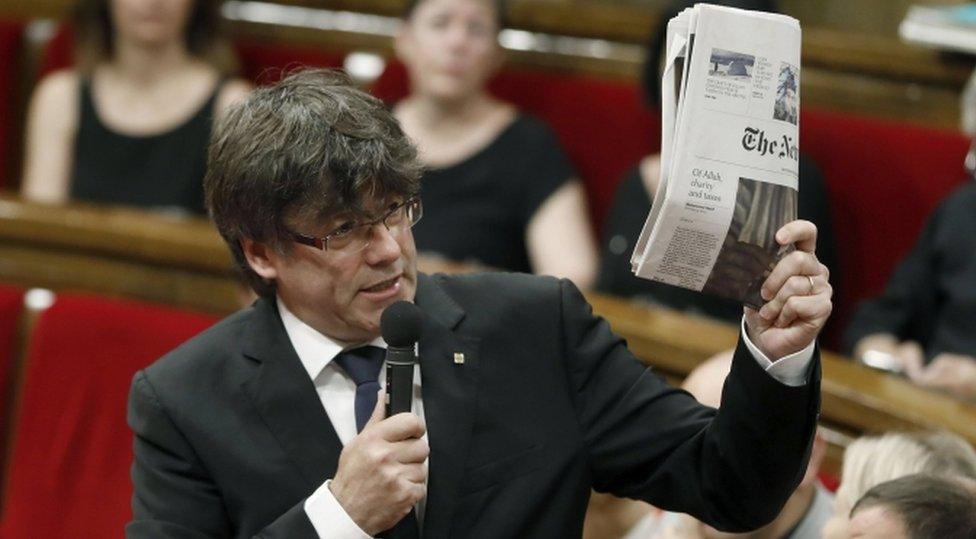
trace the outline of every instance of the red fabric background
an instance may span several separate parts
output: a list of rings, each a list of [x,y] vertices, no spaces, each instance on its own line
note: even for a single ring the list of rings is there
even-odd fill
[[[836,298],[833,326],[837,331],[826,340],[828,344],[839,345],[839,332],[845,329],[858,301],[876,295],[882,291],[897,263],[914,244],[925,219],[942,199],[965,179],[963,162],[970,141],[961,133],[926,128],[900,123],[807,109],[802,115],[800,146],[821,168],[826,180],[839,250],[842,295]]]
[[[18,72],[19,64],[18,60],[21,56],[24,25],[18,21],[0,21],[0,189],[11,186],[14,179],[9,177],[12,172],[12,165],[18,146],[16,142],[19,138],[18,134],[22,128],[18,123],[14,108],[18,101],[18,87],[19,81]]]
[[[0,286],[0,447],[5,447],[4,443],[8,427],[6,423],[7,411],[5,407],[11,390],[12,356],[13,348],[20,315],[23,308],[23,290],[6,286]],[[4,474],[0,472],[0,478]]]
[[[15,425],[4,511],[0,521],[0,538],[91,538],[120,537],[125,523],[131,518],[129,471],[132,459],[132,436],[125,419],[129,386],[134,373],[214,322],[214,317],[153,306],[83,295],[62,294],[51,308],[43,313],[35,326],[26,360],[22,393]]]
[[[52,72],[72,66],[74,62],[73,56],[74,52],[73,35],[71,28],[68,24],[61,24],[51,39],[47,44],[44,49],[39,63],[37,75],[38,81]]]

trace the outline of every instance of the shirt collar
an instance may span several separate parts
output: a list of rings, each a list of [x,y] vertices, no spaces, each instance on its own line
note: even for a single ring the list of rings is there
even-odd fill
[[[301,320],[288,309],[279,296],[276,302],[286,332],[305,370],[313,382],[333,359],[344,350],[343,346],[327,336],[319,332]],[[386,349],[387,345],[380,336],[366,344]],[[348,349],[356,348],[362,345],[355,345],[345,348]]]

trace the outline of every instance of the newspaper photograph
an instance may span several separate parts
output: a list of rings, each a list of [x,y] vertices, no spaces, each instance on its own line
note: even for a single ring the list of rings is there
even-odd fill
[[[669,21],[662,84],[662,122],[661,179],[648,216],[631,259],[633,272],[639,277],[737,300],[756,309],[762,305],[759,290],[775,263],[791,249],[778,246],[773,236],[783,224],[796,219],[799,151],[800,26],[797,20],[787,16],[698,3]]]

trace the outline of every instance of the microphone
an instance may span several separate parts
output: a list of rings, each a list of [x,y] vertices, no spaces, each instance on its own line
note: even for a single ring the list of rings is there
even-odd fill
[[[394,303],[383,311],[380,321],[381,335],[388,346],[386,354],[386,417],[405,412],[410,412],[412,408],[413,376],[417,358],[415,345],[419,339],[422,328],[422,311],[412,303],[402,300]]]

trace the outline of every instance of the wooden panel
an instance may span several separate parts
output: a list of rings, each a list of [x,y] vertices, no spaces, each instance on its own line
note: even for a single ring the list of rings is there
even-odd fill
[[[26,286],[86,290],[114,296],[129,297],[220,313],[230,312],[240,304],[240,293],[229,252],[210,223],[204,219],[167,217],[131,210],[79,204],[53,206],[25,203],[9,197],[0,197],[0,280]]]
[[[828,27],[842,31],[854,32],[892,37],[897,35],[897,28],[910,6],[919,4],[940,5],[961,4],[967,0],[785,0],[778,0],[777,4],[783,11],[796,17],[805,23],[822,27]]]
[[[806,67],[802,75],[801,92],[803,105],[843,113],[880,118],[949,130],[957,130],[959,126],[959,90],[938,85],[924,85],[903,81],[895,81]]]
[[[915,386],[903,378],[872,370],[836,354],[823,352],[823,419],[848,431],[857,433],[895,429],[922,428],[944,428],[958,433],[976,445],[976,407],[951,397]],[[588,295],[595,310],[607,319],[616,332],[625,338],[636,355],[665,372],[684,376],[703,360],[734,345],[738,328],[713,321],[664,310],[640,307],[620,299]]]
[[[30,203],[8,196],[0,196],[0,238],[12,242],[20,242],[40,247],[57,248],[99,253],[111,257],[131,259],[140,262],[178,267],[190,267],[198,271],[221,275],[226,274],[232,266],[230,256],[209,220],[198,218],[170,216],[131,209],[80,203],[50,205]]]

